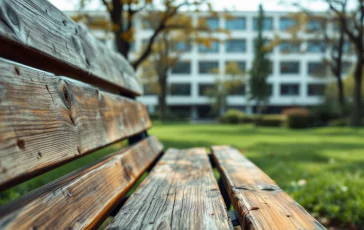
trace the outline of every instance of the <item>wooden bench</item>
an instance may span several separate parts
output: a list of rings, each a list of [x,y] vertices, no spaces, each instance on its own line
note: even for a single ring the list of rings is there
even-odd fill
[[[84,27],[77,24],[45,0],[1,0],[0,8],[0,189],[4,190],[121,140],[129,140],[128,146],[96,162],[37,189],[20,198],[0,207],[0,229],[68,229],[97,228],[112,213],[117,213],[108,229],[231,229],[238,224],[243,229],[323,229],[325,228],[283,191],[264,173],[234,148],[225,146],[212,147],[209,155],[205,148],[180,149],[169,149],[163,154],[163,147],[156,137],[146,135],[151,123],[145,106],[134,98],[142,94],[141,86],[128,62],[120,55],[108,49],[94,38]],[[151,171],[132,195],[126,200],[126,194],[145,171]],[[213,166],[220,170],[221,178],[218,184],[214,176]],[[231,201],[236,212],[227,211]]]

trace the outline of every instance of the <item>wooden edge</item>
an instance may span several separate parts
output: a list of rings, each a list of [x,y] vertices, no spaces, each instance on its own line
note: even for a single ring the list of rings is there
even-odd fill
[[[0,58],[0,187],[0,191],[8,188],[96,150],[144,131],[151,127],[151,122],[145,104],[117,95],[101,91],[84,83],[61,77]]]
[[[233,227],[210,164],[205,148],[182,149],[169,149],[158,162],[146,179],[141,183],[122,208],[107,229],[232,229]]]
[[[212,157],[221,174],[223,182],[229,194],[229,196],[238,216],[240,223],[242,229],[326,229],[315,219],[309,213],[278,186],[271,178],[245,157],[236,149],[229,146],[211,146],[212,153]]]
[[[0,2],[0,44],[0,56],[60,75],[72,77],[85,82],[102,87],[107,90],[115,92],[121,92],[135,96],[143,94],[141,85],[135,74],[134,70],[124,57],[118,53],[109,49],[106,45],[94,38],[85,26],[76,23],[62,12],[46,0],[41,1],[35,0],[4,0]]]
[[[78,170],[42,187],[0,208],[0,229],[77,229],[84,228],[89,229],[97,227],[108,215],[111,210],[112,210],[139,178],[157,158],[163,148],[160,142],[154,136],[143,140],[136,144],[126,149],[122,150],[95,163]]]

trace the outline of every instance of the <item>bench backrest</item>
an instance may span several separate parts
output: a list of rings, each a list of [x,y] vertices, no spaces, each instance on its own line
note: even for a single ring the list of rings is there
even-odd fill
[[[86,28],[74,22],[46,0],[2,0],[0,4],[0,162],[0,190],[6,189],[120,140],[131,138],[134,144],[108,157],[42,187],[0,209],[0,229],[7,228],[18,229],[20,222],[23,227],[36,228],[40,225],[52,228],[90,228],[99,225],[110,211],[125,194],[162,151],[162,146],[155,137],[141,138],[141,133],[152,127],[145,105],[132,99],[142,93],[142,88],[130,64],[119,54],[111,50],[91,36]]]

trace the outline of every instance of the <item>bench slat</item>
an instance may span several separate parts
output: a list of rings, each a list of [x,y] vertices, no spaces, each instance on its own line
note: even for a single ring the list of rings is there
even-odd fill
[[[142,132],[151,127],[151,122],[144,104],[119,96],[100,91],[85,84],[52,75],[48,73],[23,66],[0,58],[0,190],[51,169],[73,159],[114,142]]]
[[[96,40],[85,27],[76,23],[46,0],[1,0],[0,5],[0,56],[12,60],[60,75],[72,77],[94,85],[118,92],[122,91],[134,95],[141,95],[142,89],[130,64],[119,54],[109,49],[102,43]]]
[[[0,229],[69,229],[92,228],[98,225],[107,215],[111,210],[122,198],[142,174],[151,164],[155,160],[162,150],[163,146],[159,143],[156,137],[150,137],[135,145],[120,151],[91,165],[70,174],[38,189],[15,201],[5,206],[0,208]]]
[[[169,149],[147,177],[127,201],[108,228],[109,229],[231,229],[230,220],[207,156],[206,150],[203,148],[185,150]]]
[[[214,146],[212,149],[213,158],[222,175],[222,178],[227,189],[231,200],[239,218],[242,229],[326,229],[316,220],[301,206],[296,202],[287,194],[279,188],[275,182],[255,165],[241,154],[238,150],[228,146]]]

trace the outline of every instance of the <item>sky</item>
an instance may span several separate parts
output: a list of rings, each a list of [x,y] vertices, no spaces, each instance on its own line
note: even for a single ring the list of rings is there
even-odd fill
[[[211,0],[214,10],[221,10],[228,9],[226,10],[252,11],[256,11],[258,8],[258,4],[262,3],[264,7],[264,10],[269,11],[290,11],[295,10],[295,8],[286,4],[281,3],[280,4],[281,0]],[[51,2],[58,8],[62,10],[73,10],[77,9],[77,4],[80,0],[48,0]],[[319,1],[304,5],[317,11],[325,11],[327,6]],[[90,6],[90,10],[95,10],[102,9],[104,8],[100,8],[100,0],[93,0]]]

